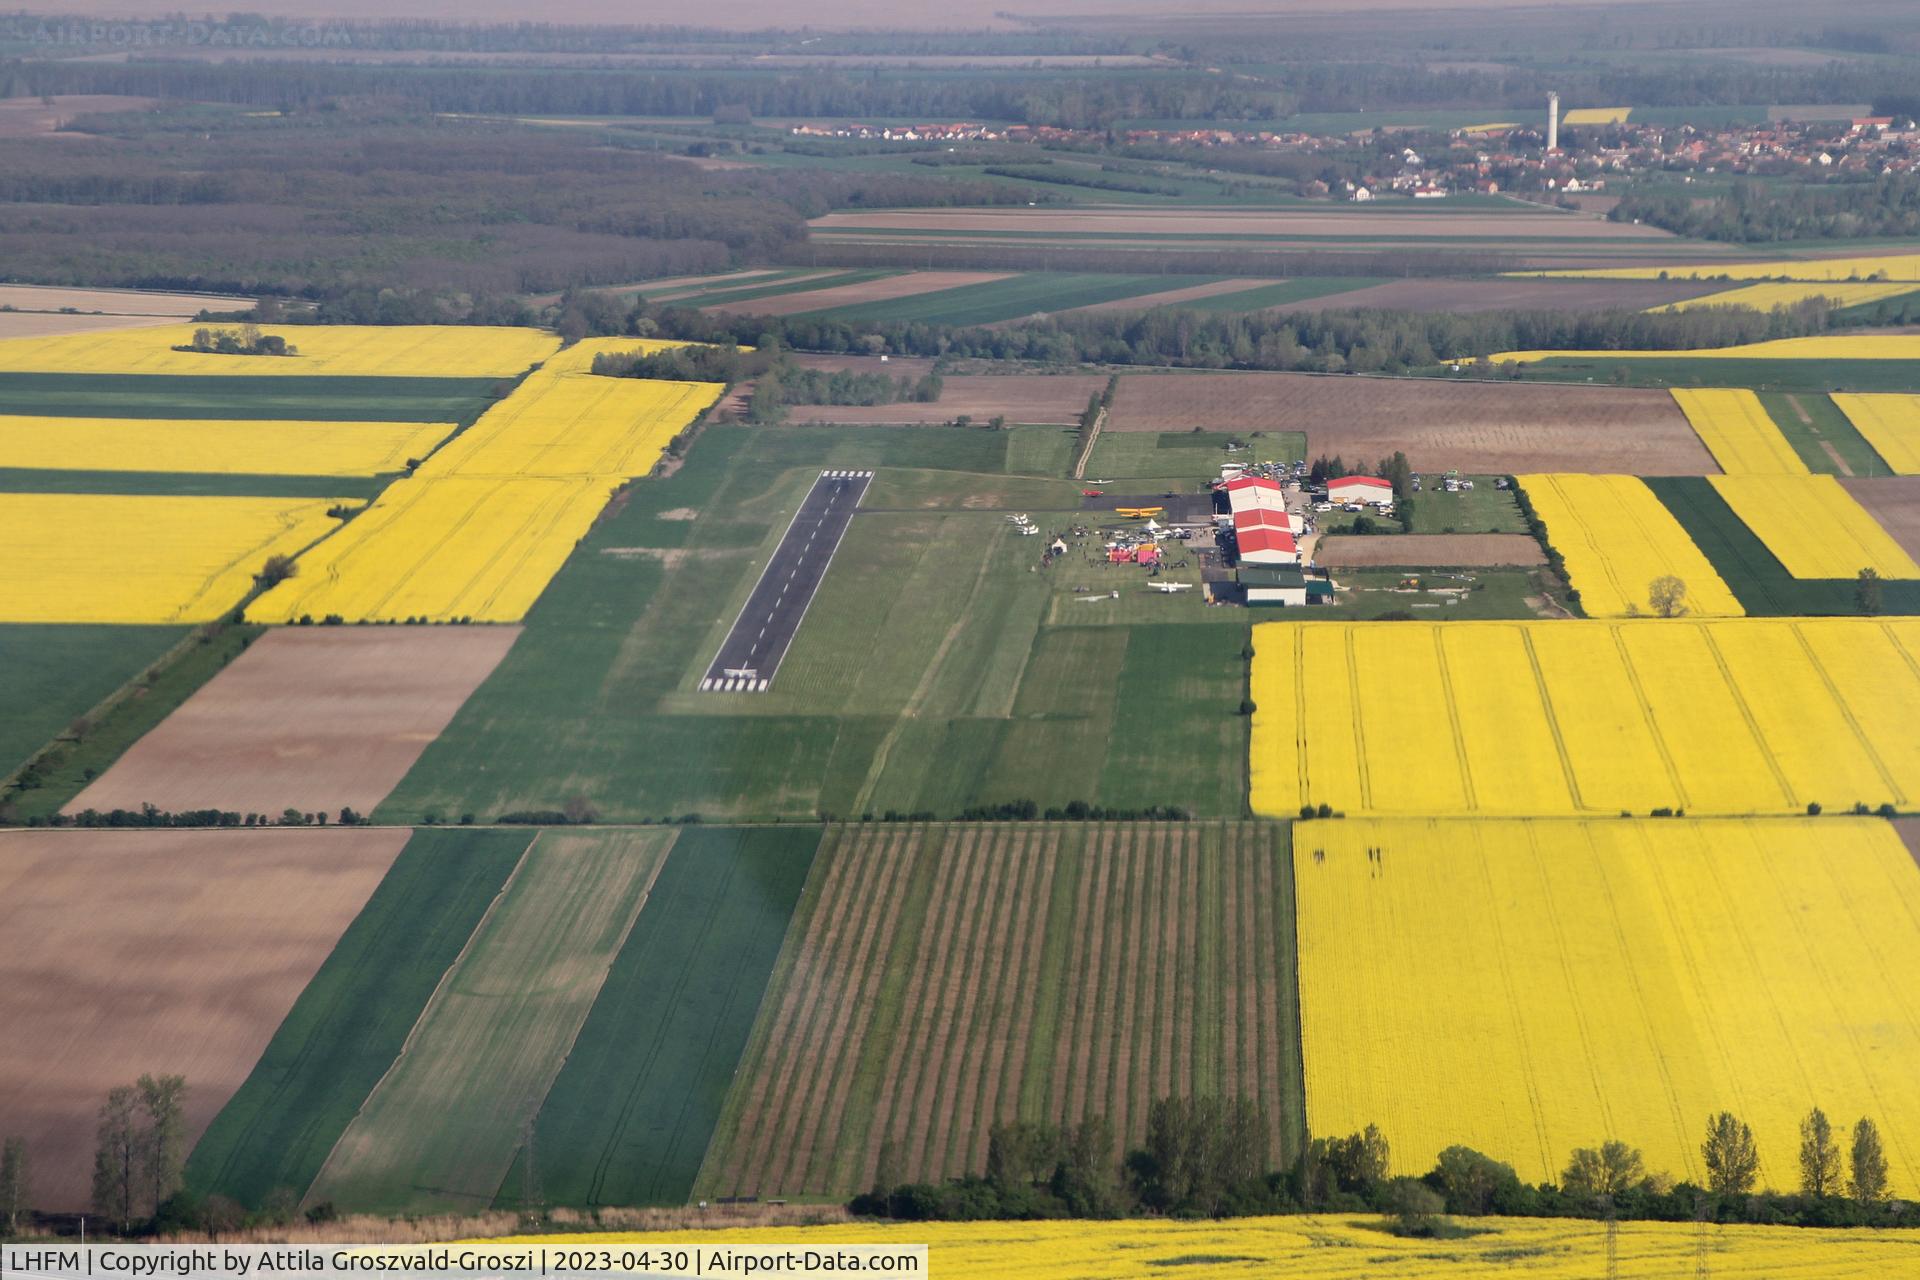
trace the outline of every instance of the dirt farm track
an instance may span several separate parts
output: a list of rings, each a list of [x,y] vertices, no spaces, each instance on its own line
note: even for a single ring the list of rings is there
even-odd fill
[[[1478,475],[1549,471],[1652,475],[1704,475],[1720,470],[1666,391],[1431,379],[1398,379],[1283,373],[1123,375],[1105,430],[1123,432],[1299,430],[1307,432],[1310,454],[1337,455],[1366,465],[1403,448],[1417,470],[1457,468]]]
[[[375,888],[409,836],[405,828],[210,831],[17,831],[0,834],[0,1068],[0,1112],[31,1150],[37,1208],[69,1212],[86,1208],[98,1110],[106,1092],[145,1073],[180,1073],[188,1079],[187,1140],[191,1145],[247,1075],[288,1010]]]

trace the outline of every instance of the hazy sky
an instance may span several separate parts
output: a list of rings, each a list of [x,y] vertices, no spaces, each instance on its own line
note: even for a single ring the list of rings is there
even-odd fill
[[[462,21],[533,21],[638,24],[688,24],[742,28],[767,27],[973,29],[1016,26],[993,16],[996,10],[1080,18],[1109,14],[1131,17],[1209,13],[1273,14],[1395,10],[1528,9],[1669,3],[1674,0],[1581,0],[1574,6],[1550,6],[1539,0],[836,0],[793,3],[788,0],[738,0],[704,7],[650,0],[340,0],[234,0],[229,5],[160,0],[30,0],[24,7],[31,13],[163,18],[182,13],[245,11],[279,17],[391,18],[420,17]]]

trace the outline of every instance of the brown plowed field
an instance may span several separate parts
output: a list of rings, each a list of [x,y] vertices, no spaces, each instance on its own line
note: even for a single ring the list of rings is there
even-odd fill
[[[918,271],[858,283],[713,306],[703,309],[753,315],[780,316],[893,299],[1004,279],[1013,273],[980,271]]]
[[[297,829],[246,831],[20,831],[0,833],[0,1132],[26,1138],[32,1164],[35,1207],[49,1212],[87,1209],[98,1110],[108,1090],[148,1073],[186,1076],[189,1145],[245,1079],[291,1006],[373,891],[409,836],[404,828]]]
[[[0,284],[0,307],[11,307],[23,311],[58,311],[62,308],[107,315],[189,320],[203,309],[225,310],[242,309],[252,305],[253,299],[234,295],[186,294],[108,289],[90,289],[10,284]]]
[[[1894,826],[1918,864],[1920,862],[1920,818],[1909,817],[1895,820]]]
[[[505,654],[519,634],[518,627],[319,627],[278,629],[262,638],[134,746],[71,803],[70,810],[136,808],[147,803],[172,811],[208,808],[277,815],[287,808],[334,813],[346,805],[367,814],[386,796]]]
[[[914,210],[836,212],[811,220],[811,228],[843,239],[902,230],[964,234],[988,232],[1039,234],[1119,233],[1142,236],[1211,235],[1226,239],[1249,236],[1369,237],[1389,241],[1409,236],[1480,239],[1579,238],[1611,241],[1672,240],[1670,234],[1653,227],[1549,210],[1481,213],[1434,210],[1373,211],[1360,207],[1331,205],[1324,208],[1267,210],[1176,210],[1110,207],[1099,211],[1042,209]]]
[[[1345,293],[1285,304],[1272,310],[1307,312],[1361,308],[1372,308],[1422,312],[1469,313],[1508,309],[1565,310],[1641,310],[1702,296],[1724,287],[1709,282],[1509,279],[1487,280],[1425,278],[1398,280]]]
[[[1325,454],[1370,463],[1401,448],[1418,471],[1457,469],[1477,475],[1548,471],[1651,475],[1704,475],[1720,470],[1665,391],[1485,381],[1380,378],[1283,373],[1123,375],[1106,431],[1181,432],[1200,427],[1210,431],[1295,430],[1307,432],[1310,457]]]
[[[1546,563],[1543,551],[1535,540],[1523,534],[1411,534],[1407,535],[1361,537],[1333,536],[1320,539],[1315,552],[1315,562],[1328,567],[1425,566],[1442,567],[1531,567]]]
[[[1138,1144],[1151,1100],[1175,1092],[1254,1096],[1270,1116],[1270,1160],[1283,1165],[1301,1139],[1302,1109],[1294,995],[1290,858],[1284,828],[1250,823],[1033,824],[838,828],[828,834],[695,1190],[701,1195],[839,1195],[871,1185],[884,1153],[905,1180],[935,1181],[984,1169],[989,1131],[996,1122],[1018,1118],[1070,1122],[1095,1114],[1111,1118],[1121,1144]]]
[[[1013,424],[1073,424],[1087,407],[1089,398],[1105,389],[1106,377],[1092,375],[989,376],[945,376],[940,400],[928,403],[906,402],[873,406],[829,406],[795,405],[789,409],[789,421],[798,424],[813,422],[868,425],[885,424],[944,423],[965,413],[981,424],[1003,414]]]
[[[0,338],[52,337],[146,327],[170,323],[167,319],[146,316],[65,314],[21,311],[17,312],[0,312]]]
[[[1920,476],[1870,478],[1842,477],[1841,484],[1910,555],[1920,560]]]

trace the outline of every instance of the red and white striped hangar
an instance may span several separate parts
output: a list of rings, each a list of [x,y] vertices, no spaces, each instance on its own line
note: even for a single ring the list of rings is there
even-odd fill
[[[1261,477],[1245,477],[1227,483],[1225,487],[1230,513],[1236,518],[1243,512],[1256,510],[1271,512],[1285,516],[1289,530],[1297,536],[1304,531],[1304,516],[1287,511],[1282,488],[1277,482]]]
[[[1382,478],[1369,476],[1349,476],[1328,481],[1329,500],[1336,503],[1391,504],[1394,496],[1390,482]]]
[[[1255,508],[1235,513],[1234,522],[1239,558],[1243,564],[1270,566],[1299,565],[1300,553],[1286,513]]]

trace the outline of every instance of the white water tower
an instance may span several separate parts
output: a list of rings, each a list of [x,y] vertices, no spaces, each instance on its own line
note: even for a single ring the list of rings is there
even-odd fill
[[[1546,150],[1550,153],[1558,150],[1558,137],[1560,98],[1557,92],[1550,92],[1548,102],[1548,114]]]

